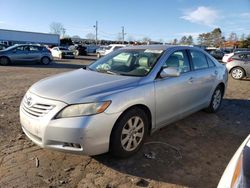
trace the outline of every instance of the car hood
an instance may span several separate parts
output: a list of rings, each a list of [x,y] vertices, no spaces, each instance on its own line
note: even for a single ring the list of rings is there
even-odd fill
[[[43,79],[36,83],[30,88],[30,92],[42,97],[50,99],[62,101],[68,103],[90,102],[100,99],[97,97],[104,97],[118,91],[125,90],[130,88],[136,86],[141,78],[139,77],[131,77],[107,74],[90,71],[82,69],[77,70],[68,72],[57,75]]]

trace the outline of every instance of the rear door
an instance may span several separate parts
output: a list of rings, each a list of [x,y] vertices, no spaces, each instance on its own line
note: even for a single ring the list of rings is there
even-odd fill
[[[38,46],[29,46],[29,54],[28,52],[29,60],[32,61],[40,61],[42,51],[41,53],[41,50],[42,48]]]
[[[217,73],[216,67],[211,59],[202,52],[197,50],[189,50],[189,56],[192,63],[192,68],[193,72],[192,77],[192,81],[194,86],[193,99],[192,108],[197,109],[204,107],[210,100],[213,92],[214,84],[215,83],[218,72]]]
[[[246,74],[249,78],[250,74],[250,53],[247,53],[245,57],[244,68],[246,72]]]

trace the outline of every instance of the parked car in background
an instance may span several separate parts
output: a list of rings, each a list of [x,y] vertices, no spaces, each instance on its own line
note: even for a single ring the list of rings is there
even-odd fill
[[[126,45],[120,44],[111,44],[109,45],[102,50],[97,53],[97,57],[100,58],[102,56],[104,56],[116,50],[121,48],[126,47]]]
[[[224,55],[224,52],[221,50],[214,50],[210,52],[210,56],[211,54],[215,59],[219,60],[223,60],[222,59]]]
[[[230,53],[225,53],[222,59],[223,62],[226,63],[227,63],[228,59],[232,57],[235,53],[240,52],[245,52],[250,51],[250,49],[248,48],[237,48],[231,51],[233,52]]]
[[[234,55],[234,52],[226,54],[225,53],[222,59],[222,62],[225,63],[227,63],[228,59]]]
[[[147,45],[123,48],[113,52],[96,61],[85,69],[80,69],[41,80],[29,88],[20,105],[20,119],[23,131],[35,143],[41,147],[81,154],[96,155],[110,151],[115,157],[129,157],[140,149],[146,136],[167,125],[197,111],[204,109],[208,112],[215,112],[219,110],[227,84],[228,76],[226,68],[211,56],[199,48],[184,46]]]
[[[50,63],[53,59],[51,53],[46,47],[37,45],[16,45],[12,46],[0,51],[0,65],[7,65],[11,63],[18,62],[39,62],[46,65]]]
[[[84,46],[80,45],[70,45],[68,49],[73,52],[75,56],[83,55],[87,55],[87,51],[85,50],[88,49]]]
[[[223,174],[217,187],[218,188],[249,188],[250,186],[250,134],[243,142],[234,155],[227,166]]]
[[[86,47],[85,45],[87,53],[96,53],[96,50],[100,47],[97,45],[87,45]]]
[[[0,44],[0,50],[3,50],[7,48],[8,46],[4,44]]]
[[[51,50],[52,56],[58,58],[62,59],[65,58],[73,58],[75,57],[73,52],[68,49],[69,48],[63,47],[53,47]]]
[[[244,52],[240,52],[234,53],[234,55],[229,58],[226,63],[226,67],[227,67],[229,73],[231,74],[232,78],[237,79],[241,79],[245,77],[250,77],[250,51],[246,51]]]

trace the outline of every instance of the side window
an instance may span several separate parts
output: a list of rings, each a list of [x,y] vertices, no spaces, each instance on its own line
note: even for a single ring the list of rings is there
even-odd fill
[[[208,57],[207,56],[207,60],[209,67],[215,67],[215,65],[213,61]]]
[[[208,68],[208,65],[205,55],[201,52],[193,50],[190,50],[190,52],[194,68],[194,70],[205,69],[203,68]]]
[[[24,46],[17,46],[19,47],[15,48],[17,52],[18,51],[23,51],[24,50]]]
[[[30,46],[30,51],[35,52],[39,51],[38,47],[36,46]]]
[[[179,69],[181,73],[189,72],[190,70],[190,66],[186,51],[182,50],[181,51],[177,51],[171,54],[164,64],[163,67],[163,68],[170,67],[175,67]]]

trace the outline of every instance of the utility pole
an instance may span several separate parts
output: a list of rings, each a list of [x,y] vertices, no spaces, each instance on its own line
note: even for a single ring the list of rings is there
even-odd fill
[[[122,44],[124,44],[124,38],[125,34],[124,30],[124,26],[122,26]]]
[[[97,23],[93,26],[95,29],[95,36],[96,46],[98,43],[98,21],[95,22]]]

